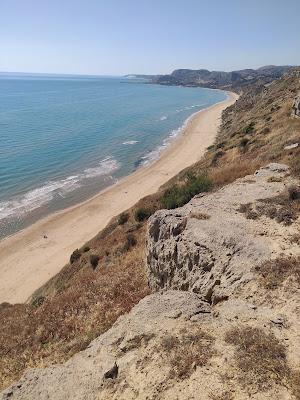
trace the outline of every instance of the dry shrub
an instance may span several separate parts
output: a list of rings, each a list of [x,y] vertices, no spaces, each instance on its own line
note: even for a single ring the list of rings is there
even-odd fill
[[[300,213],[300,190],[298,186],[290,186],[287,191],[282,193],[277,196],[272,198],[262,199],[258,202],[260,203],[256,205],[256,212],[261,216],[263,215],[269,218],[274,219],[278,222],[287,225],[291,225],[298,217]]]
[[[290,376],[290,385],[292,392],[296,399],[300,399],[300,370],[292,371],[292,372]]]
[[[237,365],[240,370],[240,383],[257,387],[260,390],[267,390],[274,383],[281,384],[285,384],[289,377],[289,369],[287,365],[285,346],[271,333],[264,332],[261,328],[245,327],[233,328],[226,333],[225,340],[226,342],[235,346],[235,357]]]
[[[205,213],[198,213],[193,212],[189,214],[189,218],[192,218],[200,220],[206,220],[210,219],[211,216]]]
[[[237,179],[254,173],[261,165],[258,161],[246,160],[237,159],[237,160],[222,166],[214,169],[210,172],[210,176],[214,184],[220,186],[225,185],[231,183]]]
[[[293,201],[300,200],[300,186],[293,185],[288,188],[288,192],[289,200]]]
[[[258,213],[253,210],[252,207],[251,203],[247,203],[245,204],[241,204],[238,210],[239,212],[244,213],[247,219],[253,219],[253,220],[258,218],[259,217]]]
[[[272,183],[278,182],[282,182],[283,178],[282,177],[272,176],[268,178],[267,181],[267,182]]]
[[[290,162],[291,168],[292,173],[297,177],[300,177],[300,152],[298,152],[298,153],[294,155]]]
[[[293,235],[292,235],[290,239],[291,243],[294,243],[300,246],[300,233],[298,233]]]
[[[293,281],[295,281],[299,286],[300,282],[300,256],[296,257],[289,256],[291,257],[280,257],[274,260],[270,260],[261,264],[261,265],[255,267],[255,271],[261,276],[261,281],[264,287],[268,289],[275,289],[279,287],[289,278]]]
[[[207,364],[214,353],[213,347],[214,339],[211,335],[198,328],[192,328],[188,330],[186,329],[179,332],[178,336],[170,335],[163,338],[161,342],[161,347],[163,354],[171,368],[170,378],[175,378],[186,379],[191,375],[196,367],[201,367]]]
[[[213,393],[212,392],[209,396],[209,399],[212,400],[233,400],[234,398],[234,394],[232,392],[226,391],[221,392],[223,393],[217,393],[219,394]]]
[[[89,265],[89,258],[87,257],[86,266],[77,272],[70,275],[64,285],[64,290],[60,290],[39,304],[31,305],[8,305],[0,307],[1,328],[0,333],[0,387],[4,387],[14,380],[18,379],[23,372],[25,368],[46,365],[53,362],[61,362],[67,359],[75,353],[83,349],[96,337],[111,327],[118,317],[129,311],[142,298],[148,294],[147,280],[143,264],[143,247],[136,245],[131,252],[125,253],[119,257],[115,256],[111,261],[109,268],[105,267],[93,271]],[[111,237],[101,241],[104,253],[107,245],[112,249],[115,241],[117,246],[119,242],[116,230]]]

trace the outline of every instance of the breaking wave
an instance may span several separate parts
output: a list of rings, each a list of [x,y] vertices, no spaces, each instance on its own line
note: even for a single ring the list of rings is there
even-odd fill
[[[76,175],[73,175],[63,179],[55,181],[49,181],[39,188],[33,189],[13,199],[4,202],[0,202],[0,220],[6,218],[19,216],[32,211],[48,203],[55,198],[64,198],[67,193],[71,192],[80,187],[81,187],[84,180],[94,178],[100,176],[107,176],[119,168],[119,163],[114,159],[109,157],[100,161],[97,166],[85,169],[84,171]]]

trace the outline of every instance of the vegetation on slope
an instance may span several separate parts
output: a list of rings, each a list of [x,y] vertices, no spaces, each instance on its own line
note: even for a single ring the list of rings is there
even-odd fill
[[[0,332],[0,386],[6,386],[20,376],[27,367],[45,365],[67,359],[76,352],[86,347],[92,339],[109,328],[121,314],[129,311],[149,291],[144,266],[144,243],[147,217],[162,206],[170,208],[182,205],[200,191],[212,190],[253,172],[260,166],[269,162],[284,162],[290,164],[294,173],[300,175],[300,146],[286,151],[285,146],[295,143],[300,143],[300,119],[290,119],[291,108],[294,96],[300,90],[299,73],[294,72],[267,86],[259,84],[246,88],[237,103],[224,111],[220,133],[215,144],[210,147],[203,159],[171,180],[154,195],[144,198],[134,207],[111,221],[107,227],[81,249],[75,250],[69,264],[58,274],[34,294],[30,304],[11,305],[4,303],[0,306],[0,317],[2,328]]]

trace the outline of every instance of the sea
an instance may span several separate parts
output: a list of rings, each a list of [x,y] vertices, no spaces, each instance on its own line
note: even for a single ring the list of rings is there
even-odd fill
[[[228,96],[223,91],[200,88],[154,85],[145,80],[127,77],[109,77],[0,73],[0,239],[26,227],[44,216],[88,199],[103,189],[136,170],[155,161],[163,150],[179,135],[188,118],[196,112],[223,100]]]

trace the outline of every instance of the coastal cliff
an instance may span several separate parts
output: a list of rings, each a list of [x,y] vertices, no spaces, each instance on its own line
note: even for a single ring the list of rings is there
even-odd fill
[[[214,193],[195,197],[182,208],[168,211],[158,211],[149,219],[147,233],[147,265],[149,284],[153,294],[147,296],[128,314],[119,318],[112,328],[91,343],[87,350],[76,355],[65,364],[44,369],[32,369],[22,379],[4,392],[3,398],[29,400],[34,398],[62,400],[66,398],[80,399],[193,399],[201,391],[201,399],[246,399],[250,395],[255,399],[297,399],[300,393],[299,378],[300,356],[294,351],[299,345],[299,308],[300,258],[299,235],[300,189],[295,178],[291,177],[287,165],[272,163],[258,170],[255,174],[244,177]]]
[[[67,397],[77,399],[196,399],[199,393],[204,400],[259,399],[298,399],[300,395],[300,359],[296,351],[299,347],[299,235],[300,119],[291,117],[295,97],[300,89],[299,72],[292,71],[269,84],[259,82],[246,86],[237,102],[223,112],[220,130],[214,145],[210,146],[202,159],[164,184],[157,193],[140,200],[138,204],[113,219],[106,228],[82,247],[74,250],[67,265],[45,285],[33,294],[28,304],[1,304],[0,315],[3,325],[0,333],[1,381],[3,399],[63,399]]]
[[[274,79],[278,79],[294,67],[289,66],[270,66],[266,66],[256,69],[246,69],[228,72],[220,71],[211,71],[204,69],[195,70],[187,69],[182,69],[174,70],[171,74],[167,75],[149,76],[149,80],[155,83],[166,85],[172,85],[195,86],[215,88],[236,90],[237,91],[241,91],[243,87],[259,82],[265,84],[272,82]]]

